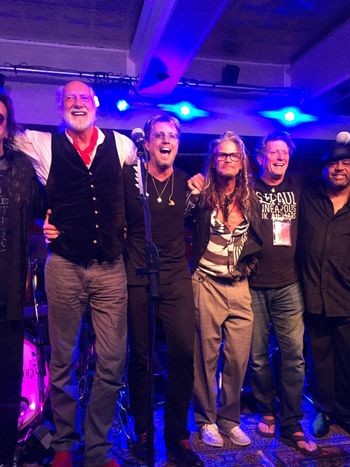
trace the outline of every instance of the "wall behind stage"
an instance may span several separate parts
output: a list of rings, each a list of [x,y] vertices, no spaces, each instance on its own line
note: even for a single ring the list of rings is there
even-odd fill
[[[179,153],[174,164],[190,175],[200,172],[204,169],[206,162],[208,147],[211,140],[218,137],[220,133],[203,134],[197,133],[182,133],[179,148]],[[319,158],[333,145],[333,140],[317,139],[293,138],[296,146],[296,151],[293,155],[290,161],[290,171],[301,172],[314,176],[320,174]],[[241,135],[250,156],[252,170],[256,173],[257,167],[253,156],[254,149],[260,138],[256,136]],[[43,131],[57,132],[57,127],[50,125],[37,125],[29,124],[21,127]],[[122,128],[115,129],[129,137],[131,136],[131,130],[126,130]]]
[[[209,116],[181,123],[183,134],[210,135],[217,135],[229,130],[243,136],[259,137],[274,131],[280,127],[276,121],[261,116],[259,112],[270,108],[272,104],[282,106],[285,102],[280,98],[273,101],[267,96],[238,97],[231,92],[215,90],[202,90],[190,88],[178,87],[171,95],[163,99],[153,100],[135,97],[135,101],[130,110],[120,113],[116,110],[109,112],[98,111],[97,125],[102,128],[117,129],[124,131],[130,131],[134,128],[143,127],[145,121],[152,115],[161,112],[160,104],[187,100],[195,104],[197,108],[207,111]],[[17,122],[27,125],[55,126],[59,124],[59,118],[55,109],[55,92],[58,86],[67,81],[57,80],[53,83],[49,84],[42,82],[29,83],[20,81],[6,80],[5,89],[11,97],[14,103]],[[338,132],[350,129],[350,116],[319,115],[319,120],[288,129],[294,139],[309,139],[332,140]]]

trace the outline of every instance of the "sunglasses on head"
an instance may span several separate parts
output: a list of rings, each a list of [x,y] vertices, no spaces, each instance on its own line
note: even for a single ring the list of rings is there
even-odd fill
[[[0,125],[3,124],[3,123],[6,119],[6,117],[2,114],[0,112]]]

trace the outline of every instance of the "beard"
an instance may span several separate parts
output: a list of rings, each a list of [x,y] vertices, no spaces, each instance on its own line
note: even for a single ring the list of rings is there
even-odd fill
[[[329,188],[334,191],[336,192],[340,192],[345,189],[349,187],[350,183],[350,180],[348,179],[343,180],[345,181],[341,181],[333,180],[328,178],[326,182]]]
[[[65,124],[67,128],[72,130],[74,131],[81,132],[93,126],[93,125],[95,121],[95,116],[90,114],[89,112],[84,119],[78,119],[74,117],[68,113],[66,113],[63,118]]]

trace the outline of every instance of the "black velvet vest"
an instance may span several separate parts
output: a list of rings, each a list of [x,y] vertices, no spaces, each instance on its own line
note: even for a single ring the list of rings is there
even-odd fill
[[[121,168],[114,137],[113,132],[105,132],[105,140],[98,148],[92,164],[88,169],[76,150],[64,134],[52,136],[52,162],[46,187],[48,198],[48,204],[52,211],[51,223],[55,225],[60,230],[61,235],[49,245],[50,250],[76,263],[87,263],[94,258],[100,261],[111,261],[119,256],[122,251],[125,226],[123,193]]]

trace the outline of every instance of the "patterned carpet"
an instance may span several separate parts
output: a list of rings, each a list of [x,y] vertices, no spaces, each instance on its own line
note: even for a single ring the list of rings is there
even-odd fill
[[[189,423],[191,431],[191,444],[204,462],[206,467],[257,466],[295,467],[299,466],[338,467],[350,466],[350,436],[338,426],[332,425],[329,435],[318,441],[322,451],[318,458],[310,458],[278,441],[278,438],[270,439],[261,437],[255,431],[259,415],[251,413],[243,413],[241,420],[241,426],[252,439],[251,445],[243,448],[232,445],[226,437],[224,448],[216,448],[205,445],[201,440],[195,426],[192,411]],[[156,449],[155,454],[157,467],[172,467],[172,463],[166,461],[165,450],[163,440],[163,411],[160,407],[155,413],[156,437],[155,441]],[[116,452],[123,466],[136,465],[142,465],[133,458],[125,442],[125,436],[117,431],[115,440]],[[309,426],[315,410],[306,401],[303,406],[305,416],[302,422],[305,433],[309,434]]]
[[[192,409],[190,412],[189,427],[191,434],[190,442],[203,461],[206,467],[256,466],[301,467],[309,467],[313,466],[322,467],[350,467],[350,436],[336,425],[332,425],[329,434],[317,442],[321,448],[321,455],[316,458],[310,458],[278,441],[278,432],[276,438],[270,439],[259,436],[255,430],[259,417],[256,413],[250,413],[245,406],[241,419],[241,427],[248,434],[252,441],[251,445],[247,447],[239,447],[232,444],[226,437],[223,448],[216,448],[205,445],[200,438],[194,422]],[[114,453],[123,467],[146,465],[141,463],[132,455],[131,442],[127,439],[132,432],[131,420],[124,411],[117,411],[113,432],[113,439]],[[50,465],[51,453],[42,447],[43,440],[39,443],[40,436],[33,436],[25,443],[29,455],[26,462],[20,462],[16,465],[27,467],[34,467],[44,465]],[[174,465],[166,460],[166,456],[163,438],[163,409],[160,403],[155,411],[155,425],[156,429],[155,444],[155,467],[174,467]],[[303,401],[304,418],[302,422],[305,433],[309,434],[310,423],[314,414],[314,409],[309,402]],[[74,467],[83,467],[82,444],[75,458]]]

